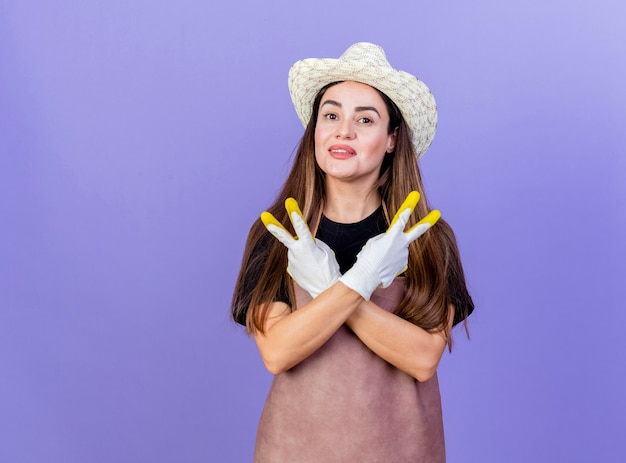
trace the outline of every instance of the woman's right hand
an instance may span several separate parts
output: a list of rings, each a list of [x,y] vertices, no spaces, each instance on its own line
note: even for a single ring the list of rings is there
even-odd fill
[[[428,215],[406,232],[403,232],[407,222],[420,197],[419,192],[413,191],[407,197],[398,210],[386,232],[370,239],[364,246],[358,255],[356,263],[339,279],[342,283],[360,294],[364,299],[369,300],[374,290],[381,285],[385,287],[389,286],[395,277],[407,268],[408,258],[408,245],[434,225],[440,217],[440,212],[436,210],[431,211]]]

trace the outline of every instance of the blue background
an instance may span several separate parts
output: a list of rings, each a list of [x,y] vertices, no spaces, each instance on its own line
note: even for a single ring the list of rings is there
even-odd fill
[[[421,162],[429,199],[455,228],[477,312],[470,319],[471,341],[458,329],[453,355],[445,354],[439,369],[449,462],[592,462],[626,460],[623,435],[626,424],[626,340],[625,336],[626,228],[626,6],[619,0],[440,1],[283,2],[223,1],[0,1],[0,462],[251,462],[256,426],[270,382],[253,341],[228,319],[229,303],[248,228],[279,190],[302,130],[287,91],[287,71],[296,60],[309,57],[338,57],[352,42],[368,41],[383,45],[393,66],[415,74],[429,85],[437,100],[440,115],[437,137]]]

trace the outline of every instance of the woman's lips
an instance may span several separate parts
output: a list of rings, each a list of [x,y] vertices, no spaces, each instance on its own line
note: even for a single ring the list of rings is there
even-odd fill
[[[331,156],[336,159],[346,159],[352,157],[356,155],[356,153],[353,148],[348,145],[342,145],[336,144],[338,145],[332,145],[328,150]]]

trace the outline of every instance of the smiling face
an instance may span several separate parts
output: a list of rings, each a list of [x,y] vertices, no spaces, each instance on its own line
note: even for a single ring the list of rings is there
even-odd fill
[[[389,133],[389,114],[383,98],[374,88],[362,83],[347,81],[329,87],[321,99],[315,131],[315,154],[318,165],[326,174],[326,181],[356,182],[365,186],[373,186],[377,180],[385,154],[394,150],[396,133]]]

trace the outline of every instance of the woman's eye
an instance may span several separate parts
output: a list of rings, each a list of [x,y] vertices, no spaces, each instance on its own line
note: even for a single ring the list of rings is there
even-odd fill
[[[373,121],[369,118],[367,117],[360,117],[358,121],[362,123],[367,124],[371,123]]]
[[[337,119],[337,115],[332,113],[327,113],[329,114],[325,114],[324,116],[326,119],[335,120]]]

